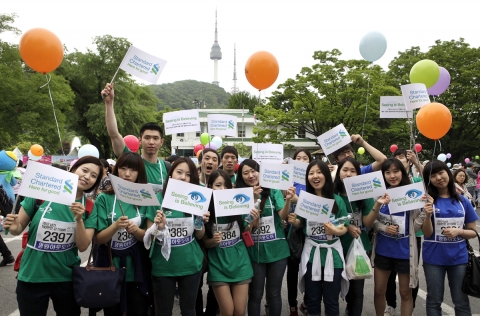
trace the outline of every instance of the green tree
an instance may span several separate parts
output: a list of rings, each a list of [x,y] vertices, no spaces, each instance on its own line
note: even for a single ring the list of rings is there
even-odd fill
[[[249,112],[253,113],[256,106],[266,105],[264,104],[266,103],[265,99],[260,99],[246,91],[241,91],[233,95],[232,94],[228,100],[227,109],[241,109],[243,108]]]
[[[7,32],[12,32],[16,35],[20,35],[21,31],[17,28],[11,25],[12,24],[14,23],[16,17],[17,19],[17,14],[13,13],[11,14],[0,14],[0,33]]]

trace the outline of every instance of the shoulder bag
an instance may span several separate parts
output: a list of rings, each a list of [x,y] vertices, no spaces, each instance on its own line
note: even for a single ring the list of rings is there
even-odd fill
[[[468,261],[465,275],[463,280],[462,287],[462,291],[466,294],[473,297],[480,298],[480,257],[476,256],[473,249],[470,244],[468,240],[466,240],[466,244],[468,252]],[[479,243],[480,244],[480,237],[476,231]],[[479,249],[480,250],[480,245]]]

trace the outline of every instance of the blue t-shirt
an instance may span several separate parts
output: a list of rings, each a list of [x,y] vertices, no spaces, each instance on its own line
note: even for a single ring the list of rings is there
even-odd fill
[[[365,174],[373,172],[373,164],[369,164],[369,165],[361,167],[361,173],[362,175]]]
[[[429,264],[449,266],[453,265],[466,264],[468,261],[468,256],[465,239],[459,236],[452,238],[447,238],[442,235],[442,227],[462,226],[461,228],[465,227],[461,225],[454,225],[461,222],[463,217],[464,225],[478,220],[478,217],[470,202],[465,197],[460,196],[461,203],[452,198],[446,198],[438,197],[434,202],[434,215],[429,219],[432,221],[433,233],[430,237],[424,236],[424,240],[422,250],[423,261]],[[436,230],[436,221],[440,225]]]
[[[386,257],[398,259],[410,259],[409,234],[409,217],[410,211],[397,213],[390,215],[389,209],[388,205],[383,205],[380,209],[380,213],[378,217],[379,221],[386,225],[399,225],[398,235],[392,235],[385,232],[377,232],[376,253]],[[393,219],[393,224],[391,219]]]

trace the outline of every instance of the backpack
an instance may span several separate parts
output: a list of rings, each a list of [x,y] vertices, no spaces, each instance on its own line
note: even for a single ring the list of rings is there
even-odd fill
[[[166,167],[167,175],[170,170],[171,168],[171,163],[168,161],[164,161],[165,167]]]

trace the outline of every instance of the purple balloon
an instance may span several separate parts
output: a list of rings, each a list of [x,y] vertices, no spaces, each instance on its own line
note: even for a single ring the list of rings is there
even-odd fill
[[[209,142],[206,146],[205,144],[205,148],[210,148],[214,150],[217,150],[217,148],[216,144],[212,143],[214,142]]]
[[[439,78],[435,84],[431,87],[427,89],[429,95],[435,95],[437,96],[441,94],[446,91],[450,84],[450,82],[451,78],[449,72],[444,68],[439,66],[440,70],[440,74]]]
[[[451,158],[451,154],[449,153],[446,154],[447,159],[450,159]]]

